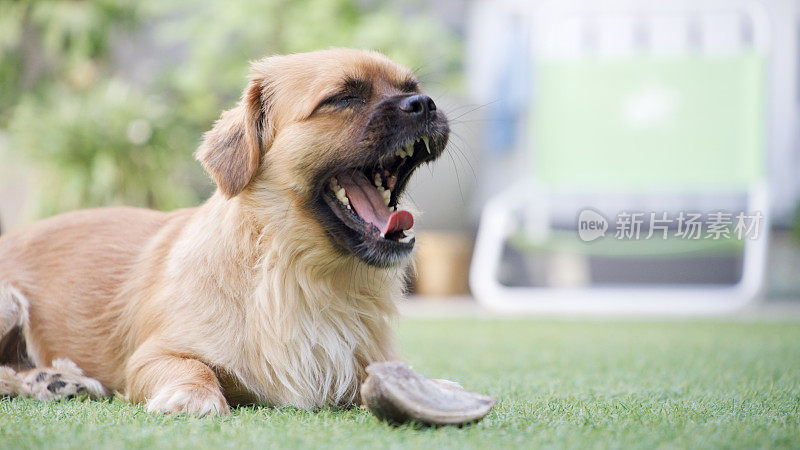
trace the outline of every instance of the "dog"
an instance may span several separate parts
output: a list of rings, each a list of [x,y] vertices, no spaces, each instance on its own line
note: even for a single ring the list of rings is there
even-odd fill
[[[309,409],[352,406],[360,402],[359,389],[369,363],[400,358],[390,323],[396,314],[395,300],[402,296],[415,243],[412,233],[413,215],[397,205],[415,169],[440,157],[446,146],[450,130],[446,116],[422,90],[412,72],[376,52],[345,48],[271,57],[252,63],[250,80],[237,107],[224,112],[200,143],[196,156],[218,188],[200,207],[167,212],[121,207],[76,211],[53,217],[0,237],[0,366],[0,394],[53,399],[79,394],[102,397],[115,392],[151,411],[205,415],[227,415],[231,405],[254,404]]]

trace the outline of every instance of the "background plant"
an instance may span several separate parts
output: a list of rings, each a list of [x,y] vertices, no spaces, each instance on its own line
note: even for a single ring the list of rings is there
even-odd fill
[[[156,0],[19,1],[0,0],[0,115],[0,129],[8,132],[11,152],[29,161],[38,191],[36,215],[43,216],[80,207],[123,204],[169,209],[194,204],[209,194],[212,186],[191,156],[202,135],[223,110],[234,104],[246,81],[248,62],[266,55],[341,46],[377,49],[420,72],[422,80],[456,84],[460,55],[457,37],[433,16],[422,1],[416,4],[379,1],[332,0],[213,0],[160,2]]]

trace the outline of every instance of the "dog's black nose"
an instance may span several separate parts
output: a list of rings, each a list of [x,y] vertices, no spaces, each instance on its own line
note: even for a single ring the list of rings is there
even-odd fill
[[[426,118],[430,117],[436,110],[436,106],[433,100],[429,96],[421,94],[407,96],[401,100],[399,106],[402,111],[414,116],[420,116]]]

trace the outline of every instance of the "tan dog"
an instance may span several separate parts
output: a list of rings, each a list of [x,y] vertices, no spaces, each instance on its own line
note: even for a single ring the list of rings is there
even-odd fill
[[[0,237],[0,361],[0,392],[58,398],[85,391],[97,397],[116,390],[152,411],[226,414],[230,404],[254,403],[308,408],[356,403],[368,363],[398,358],[389,321],[395,313],[394,300],[402,295],[404,275],[415,241],[405,233],[414,224],[411,214],[395,207],[415,167],[439,157],[448,141],[448,120],[429,97],[421,94],[411,72],[374,52],[339,49],[268,58],[253,64],[251,80],[238,106],[224,113],[198,149],[197,156],[217,184],[218,191],[200,207],[167,213],[131,208],[108,208],[67,213]]]

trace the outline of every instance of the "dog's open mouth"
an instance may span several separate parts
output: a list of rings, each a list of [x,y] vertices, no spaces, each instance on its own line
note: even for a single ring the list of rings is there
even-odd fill
[[[388,170],[380,166],[373,172],[374,185],[364,172],[355,170],[342,173],[330,180],[329,187],[334,193],[338,201],[350,211],[354,220],[359,220],[366,230],[373,233],[377,231],[381,238],[402,241],[410,237],[403,232],[411,229],[413,225],[413,215],[407,211],[397,210],[395,206],[390,206],[392,192],[397,180],[397,175],[393,174]]]
[[[339,232],[329,229],[336,235],[343,235],[353,251],[368,262],[378,265],[390,265],[399,258],[410,252],[414,245],[414,236],[413,232],[414,218],[410,212],[398,208],[398,203],[415,169],[424,163],[435,160],[441,153],[446,143],[446,135],[437,137],[420,136],[409,139],[392,151],[388,151],[374,162],[363,167],[352,167],[338,172],[327,179],[322,198],[344,227],[338,226]]]
[[[414,220],[412,213],[397,208],[398,201],[413,172],[421,163],[434,159],[429,138],[425,136],[409,140],[392,154],[383,158],[373,167],[350,169],[338,173],[329,179],[326,189],[329,204],[344,223],[364,235],[377,239],[408,244],[413,243],[413,228]]]

